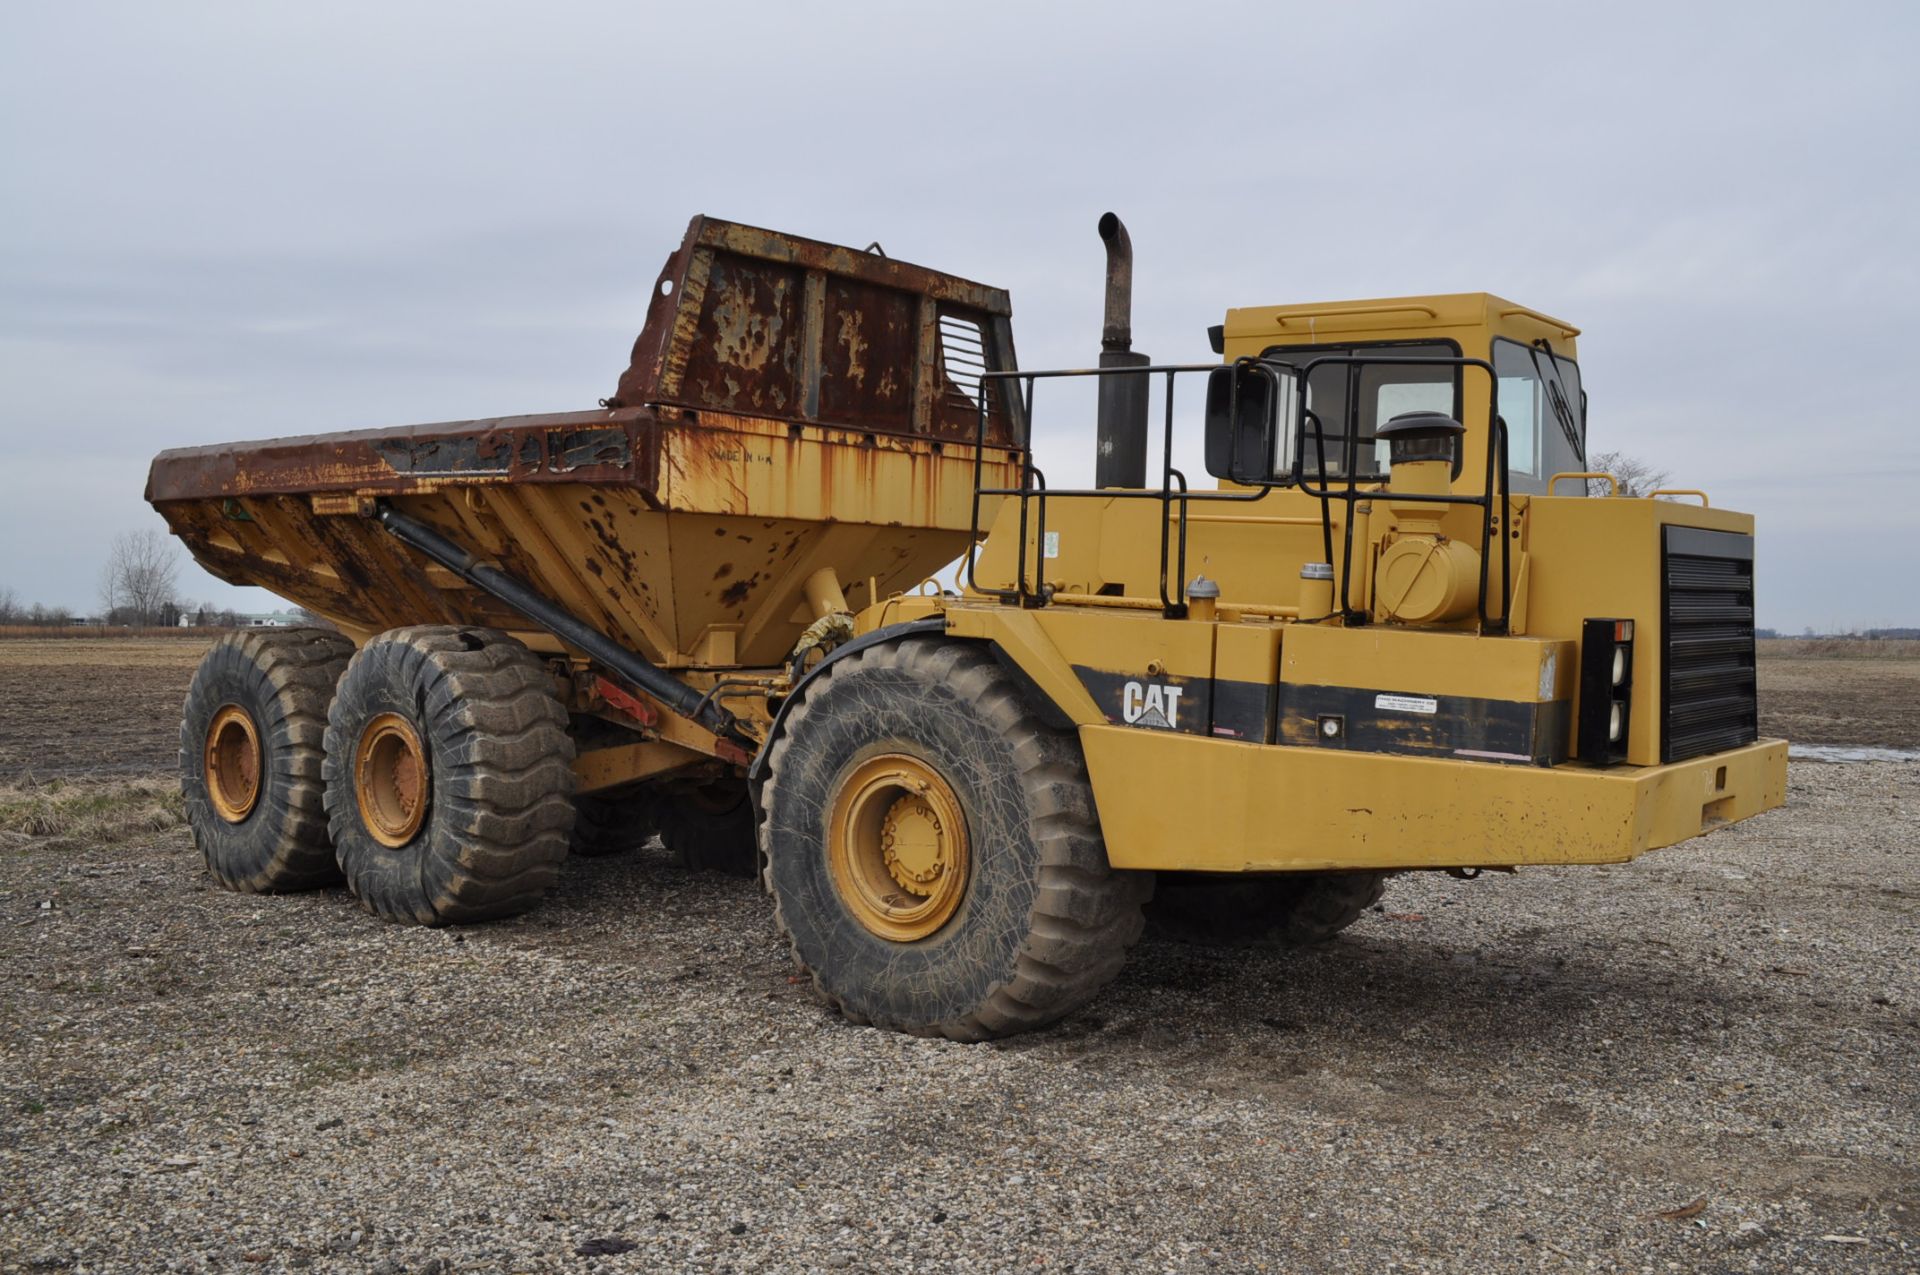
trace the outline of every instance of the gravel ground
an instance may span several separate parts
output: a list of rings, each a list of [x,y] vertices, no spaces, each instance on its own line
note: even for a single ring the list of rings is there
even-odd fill
[[[121,1271],[1012,1271],[1914,1270],[1920,1267],[1920,925],[1920,765],[1794,766],[1790,808],[1615,869],[1538,870],[1473,882],[1410,876],[1342,939],[1308,952],[1203,950],[1148,940],[1108,994],[1054,1031],[990,1046],[921,1041],[848,1026],[818,1009],[792,977],[756,887],[672,868],[659,851],[574,864],[549,905],[518,922],[433,932],[378,923],[339,891],[268,900],[213,889],[178,829],[109,848],[20,839],[0,844],[0,1270]]]

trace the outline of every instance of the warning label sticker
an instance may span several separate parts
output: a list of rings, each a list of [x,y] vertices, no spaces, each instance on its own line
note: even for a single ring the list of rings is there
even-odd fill
[[[1375,697],[1374,706],[1379,710],[1425,714],[1435,714],[1437,710],[1437,702],[1434,698],[1388,694],[1380,694]]]

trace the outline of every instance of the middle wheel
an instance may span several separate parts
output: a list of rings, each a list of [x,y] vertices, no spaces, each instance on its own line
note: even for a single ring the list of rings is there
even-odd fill
[[[748,785],[743,778],[724,777],[700,781],[673,782],[662,786],[654,810],[663,844],[688,869],[751,878],[758,873],[758,858],[753,807]]]
[[[1142,926],[1141,905],[1151,893],[1152,874],[1113,872],[1108,865],[1076,737],[1043,724],[989,653],[970,644],[917,637],[867,648],[837,661],[808,685],[772,743],[760,792],[761,846],[779,925],[820,995],[856,1022],[965,1040],[1011,1034],[1052,1022],[1087,1001],[1116,974]]]
[[[529,909],[556,880],[573,824],[573,743],[567,732],[567,716],[544,664],[517,641],[495,630],[415,626],[377,636],[354,655],[338,685],[325,734],[324,799],[331,839],[349,886],[367,909],[387,919],[429,925],[490,919]]]

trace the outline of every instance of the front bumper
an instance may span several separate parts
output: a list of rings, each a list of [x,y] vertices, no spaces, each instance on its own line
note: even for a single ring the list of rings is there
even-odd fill
[[[1242,743],[1120,726],[1099,725],[1080,728],[1110,862],[1114,868],[1222,872],[1479,867],[1620,862],[1785,804],[1787,744],[1775,739],[1666,765],[1596,769],[1571,764],[1548,768]]]

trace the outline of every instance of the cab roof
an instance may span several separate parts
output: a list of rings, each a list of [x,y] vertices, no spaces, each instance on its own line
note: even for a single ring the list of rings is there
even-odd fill
[[[1463,346],[1484,349],[1494,336],[1506,336],[1527,343],[1542,336],[1560,346],[1578,336],[1579,329],[1559,319],[1489,293],[1475,292],[1300,304],[1233,308],[1227,311],[1223,334],[1229,358],[1254,353],[1274,345],[1308,345],[1349,341],[1357,337],[1372,340],[1417,340],[1423,337],[1449,337]],[[1255,348],[1231,348],[1236,341]]]

